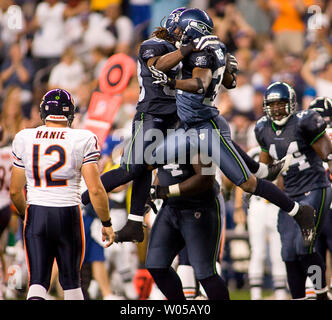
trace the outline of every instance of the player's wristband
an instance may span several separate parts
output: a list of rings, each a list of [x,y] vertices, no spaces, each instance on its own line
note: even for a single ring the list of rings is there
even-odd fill
[[[179,184],[174,184],[176,185],[171,185],[168,187],[169,191],[168,195],[169,197],[180,196],[180,189]]]
[[[104,228],[105,227],[111,227],[112,226],[111,219],[111,218],[105,221],[101,221]]]
[[[176,82],[176,80],[169,77],[168,77],[167,81],[167,85],[168,85],[170,89],[175,90]]]

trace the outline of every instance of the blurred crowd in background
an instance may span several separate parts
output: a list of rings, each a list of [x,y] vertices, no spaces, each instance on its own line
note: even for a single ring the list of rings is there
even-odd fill
[[[47,90],[60,87],[71,92],[78,108],[73,127],[82,129],[92,93],[97,88],[100,71],[109,57],[116,53],[124,53],[136,60],[139,46],[158,26],[162,25],[169,13],[177,7],[194,7],[206,10],[213,19],[215,34],[226,44],[228,51],[234,54],[239,64],[237,87],[231,90],[221,90],[216,100],[217,107],[230,123],[233,139],[246,150],[257,145],[253,131],[256,120],[263,115],[262,106],[264,90],[274,81],[284,81],[296,88],[298,109],[306,109],[315,96],[331,96],[332,88],[332,1],[324,0],[171,0],[43,0],[0,0],[0,121],[5,133],[1,145],[8,145],[17,132],[25,127],[35,127],[42,124],[39,115],[39,102]],[[139,94],[139,85],[135,74],[123,94],[123,101],[109,133],[119,139],[109,139],[103,147],[105,159],[110,155],[115,144],[111,141],[126,139],[131,136],[131,124]],[[232,274],[238,288],[244,287],[246,280],[245,276],[247,265],[240,264],[239,269],[229,266],[228,277]],[[228,229],[232,229],[243,218],[233,216],[232,198],[228,201],[226,224]],[[248,250],[244,249],[243,255],[239,260],[248,260]],[[225,258],[225,271],[228,263]]]

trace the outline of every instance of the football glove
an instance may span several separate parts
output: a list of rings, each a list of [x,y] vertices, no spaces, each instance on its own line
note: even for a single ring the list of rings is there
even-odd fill
[[[207,35],[199,38],[194,39],[193,41],[194,49],[198,51],[201,51],[208,47],[209,45],[213,45],[221,43],[220,42],[217,36],[213,35]]]
[[[195,39],[189,43],[185,45],[181,45],[179,46],[181,53],[184,57],[190,54],[194,51],[201,51],[208,47],[209,45],[213,45],[221,43],[220,42],[217,36],[211,35],[206,35]]]
[[[157,80],[153,81],[153,84],[161,84],[159,85],[167,86],[174,90],[175,88],[175,86],[176,80],[169,77],[163,72],[155,68],[154,66],[150,66],[149,69],[151,72],[153,78]]]
[[[229,53],[227,53],[226,58],[226,69],[229,73],[233,74],[238,72],[239,71],[238,67],[238,63],[235,57]]]

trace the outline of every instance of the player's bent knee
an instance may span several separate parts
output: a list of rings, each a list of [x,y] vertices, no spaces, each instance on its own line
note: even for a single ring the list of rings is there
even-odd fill
[[[240,185],[238,186],[244,191],[250,193],[254,193],[256,189],[257,185],[257,180],[255,176],[253,175],[252,175],[248,178],[249,179]]]
[[[132,176],[132,179],[139,177],[146,169],[147,171],[147,166],[144,164],[121,164],[121,168],[123,168],[126,172]]]

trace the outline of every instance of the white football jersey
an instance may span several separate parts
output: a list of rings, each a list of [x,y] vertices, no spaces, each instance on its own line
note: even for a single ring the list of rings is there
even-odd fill
[[[73,206],[81,203],[81,168],[84,164],[98,161],[100,155],[100,151],[97,138],[92,132],[83,129],[59,128],[42,126],[32,129],[25,129],[19,132],[14,138],[12,151],[14,160],[13,166],[25,169],[25,173],[27,181],[27,203],[37,205],[59,207]]]
[[[12,164],[11,149],[12,151],[11,146],[8,146],[0,148],[0,209],[1,209],[11,204],[11,198],[10,200],[9,190],[10,176]]]

